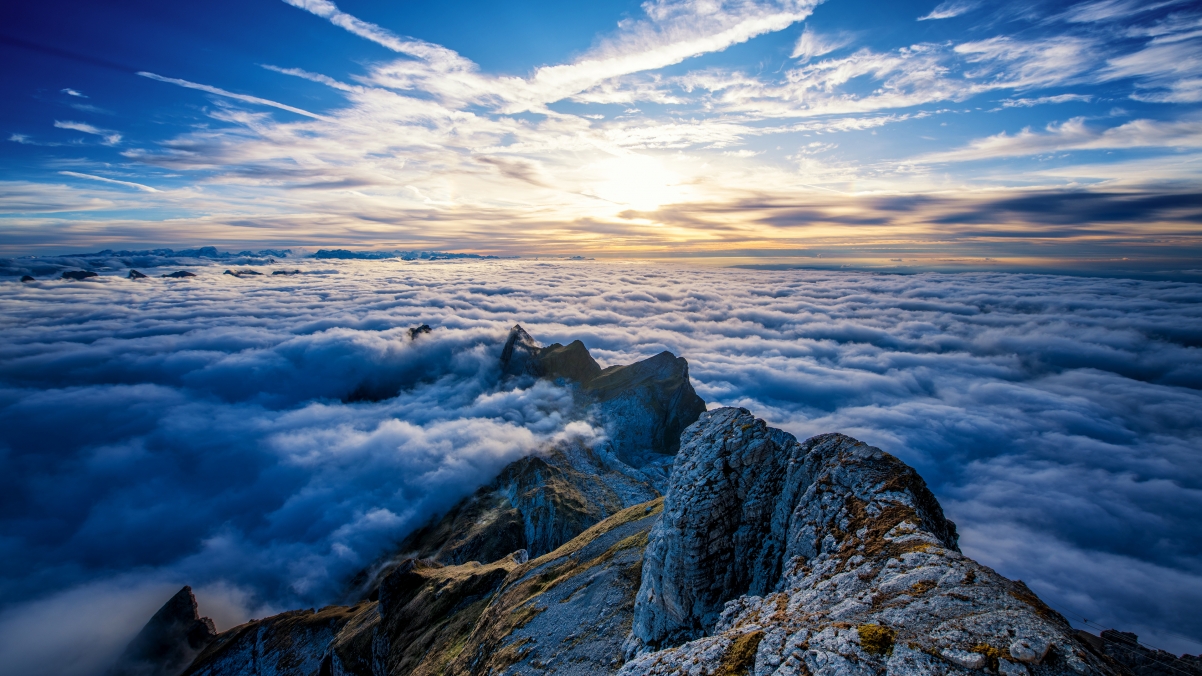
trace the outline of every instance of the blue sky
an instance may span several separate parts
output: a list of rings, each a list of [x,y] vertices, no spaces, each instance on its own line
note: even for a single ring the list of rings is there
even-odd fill
[[[842,257],[972,256],[1014,261],[1143,258],[1184,269],[1198,267],[1202,130],[1202,11],[1191,3],[1112,0],[1054,3],[661,0],[587,3],[438,3],[305,0],[191,3],[52,1],[0,9],[1,82],[7,103],[0,112],[0,254],[205,244],[447,248],[498,253],[684,254],[825,252]]]

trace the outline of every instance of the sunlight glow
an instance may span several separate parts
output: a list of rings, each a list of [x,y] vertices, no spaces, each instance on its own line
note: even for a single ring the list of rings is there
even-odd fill
[[[639,210],[653,210],[664,204],[680,200],[683,195],[679,177],[656,158],[643,155],[632,154],[601,161],[587,168],[586,172],[598,178],[586,192],[618,205]]]

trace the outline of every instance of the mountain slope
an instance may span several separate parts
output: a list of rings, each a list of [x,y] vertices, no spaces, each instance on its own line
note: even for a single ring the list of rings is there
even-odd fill
[[[349,605],[286,613],[222,632],[187,669],[188,675],[405,676],[412,674],[557,674],[818,676],[885,674],[1130,675],[1130,670],[1074,630],[1020,581],[1011,581],[961,554],[955,529],[918,473],[893,456],[841,434],[825,434],[801,442],[741,409],[725,408],[699,414],[683,360],[660,355],[628,367],[601,369],[580,343],[543,348],[516,326],[502,351],[502,379],[553,378],[572,389],[581,417],[632,428],[624,457],[608,444],[563,443],[512,464],[494,481],[403,542],[398,551],[357,578]],[[693,416],[674,445],[663,443],[662,432]]]

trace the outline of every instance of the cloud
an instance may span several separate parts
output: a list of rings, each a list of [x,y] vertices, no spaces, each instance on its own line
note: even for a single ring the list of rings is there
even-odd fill
[[[1095,98],[1091,95],[1075,94],[1062,94],[1058,95],[1030,98],[1006,99],[1001,102],[1001,108],[1031,107],[1048,104],[1056,104],[1072,102],[1090,102]]]
[[[963,15],[975,9],[980,4],[975,0],[947,0],[937,6],[928,14],[918,18],[917,21],[935,20],[952,18]]]
[[[0,626],[12,628],[7,675],[33,655],[53,657],[56,673],[89,673],[69,647],[87,645],[94,655],[112,655],[172,585],[194,584],[201,602],[223,607],[222,627],[269,611],[336,601],[346,578],[411,529],[549,438],[572,433],[564,390],[546,385],[497,388],[496,361],[505,328],[518,320],[545,343],[581,338],[604,365],[630,362],[669,349],[688,358],[698,392],[713,405],[742,405],[799,436],[841,430],[898,455],[919,469],[963,531],[965,551],[1009,576],[1026,580],[1053,605],[1140,634],[1152,643],[1198,652],[1167,634],[1202,631],[1193,609],[1202,599],[1202,544],[1191,516],[1202,509],[1202,468],[1195,449],[1202,398],[1202,292],[1197,284],[991,273],[897,275],[811,270],[733,270],[675,264],[521,261],[408,263],[299,260],[287,266],[338,274],[235,279],[202,265],[190,282],[130,282],[112,269],[90,284],[0,282],[0,302],[16,314],[0,331],[0,494],[6,496],[0,552]],[[1084,207],[1095,223],[1136,210],[1200,210],[1196,195],[1149,201],[1084,194],[995,202],[997,214],[1046,214],[1047,223],[1071,224]],[[343,403],[352,392],[401,391],[384,402]],[[423,322],[435,332],[410,343],[406,328]],[[948,221],[958,220],[954,204],[943,204]],[[70,607],[72,622],[53,620]]]
[[[202,91],[216,95],[259,105],[272,107],[315,119],[324,119],[319,115],[295,107],[258,97],[230,92],[213,86],[195,83],[182,79],[166,77],[140,70],[137,75],[158,81],[177,85],[183,87]]]
[[[822,36],[814,32],[807,26],[799,37],[790,58],[798,59],[804,63],[815,57],[821,56],[851,44],[853,39],[850,35]]]
[[[71,121],[55,121],[54,126],[58,128],[72,130],[103,137],[103,142],[107,145],[117,145],[122,139],[122,134],[109,130],[101,129],[87,123]]]
[[[78,91],[74,89],[69,88],[65,88],[59,91],[63,93],[73,97],[88,98],[87,96]]]
[[[82,178],[90,180],[103,182],[130,187],[146,192],[154,193],[159,191],[155,188],[134,182],[123,181],[94,175],[71,171],[60,171],[59,174],[78,178]]]
[[[1014,135],[1004,133],[973,141],[963,148],[917,158],[917,162],[950,162],[1030,155],[1069,150],[1090,150],[1156,147],[1189,148],[1202,147],[1202,120],[1186,120],[1171,122],[1141,119],[1106,129],[1090,128],[1083,117],[1076,117],[1062,123],[1049,125],[1043,134],[1026,129]]]

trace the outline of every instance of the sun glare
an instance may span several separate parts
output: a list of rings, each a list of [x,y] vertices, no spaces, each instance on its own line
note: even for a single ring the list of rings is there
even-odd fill
[[[588,173],[595,177],[591,192],[600,198],[622,206],[640,210],[652,210],[664,204],[679,200],[682,194],[678,176],[664,166],[660,160],[649,156],[633,154],[603,160],[588,168]]]

